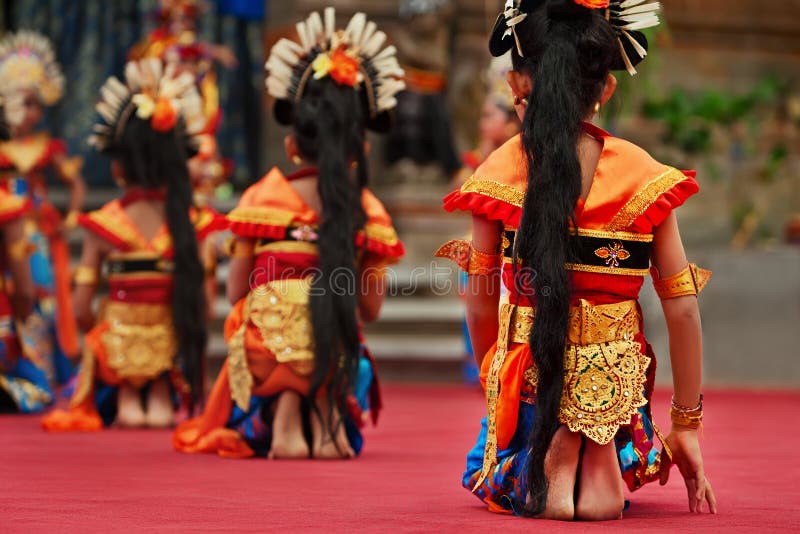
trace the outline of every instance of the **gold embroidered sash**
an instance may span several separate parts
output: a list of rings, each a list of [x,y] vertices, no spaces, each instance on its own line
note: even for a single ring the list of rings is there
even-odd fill
[[[647,403],[643,390],[650,358],[645,355],[634,338],[640,331],[641,318],[635,300],[595,306],[582,299],[570,312],[570,320],[564,359],[565,377],[559,420],[573,432],[579,432],[601,445],[610,442],[621,425],[629,424],[636,409]],[[472,491],[481,485],[497,462],[497,407],[500,391],[500,372],[505,362],[509,343],[527,343],[533,323],[535,309],[506,303],[501,306],[497,348],[490,366],[486,382],[488,411],[487,420],[487,434],[482,471]],[[526,378],[535,383],[538,379],[534,366],[526,372]]]

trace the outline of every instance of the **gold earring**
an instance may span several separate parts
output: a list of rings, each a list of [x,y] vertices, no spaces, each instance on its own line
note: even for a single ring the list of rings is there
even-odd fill
[[[358,168],[358,162],[356,161],[352,161],[350,165],[350,168],[354,170]]]
[[[527,106],[528,102],[527,98],[521,98],[515,94],[514,99],[514,106],[524,105]]]
[[[601,106],[600,101],[596,102],[593,109],[594,113],[594,114],[598,114],[600,112]]]
[[[303,162],[302,158],[298,155],[296,154],[291,157],[292,161],[296,166],[300,166]]]

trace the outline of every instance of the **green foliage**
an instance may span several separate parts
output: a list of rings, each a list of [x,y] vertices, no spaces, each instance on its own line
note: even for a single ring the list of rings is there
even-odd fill
[[[711,89],[696,93],[691,93],[677,88],[673,89],[663,98],[647,98],[642,105],[642,112],[645,117],[661,122],[667,127],[662,141],[689,154],[702,154],[708,152],[711,147],[712,130],[716,127],[728,127],[739,122],[748,122],[758,119],[757,112],[762,106],[776,106],[787,86],[777,78],[771,77],[763,80],[751,90],[741,95],[730,94]]]

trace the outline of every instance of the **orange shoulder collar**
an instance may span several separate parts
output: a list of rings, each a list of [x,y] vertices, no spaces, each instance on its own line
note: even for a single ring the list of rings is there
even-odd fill
[[[612,136],[596,126],[586,123],[584,130],[604,144],[591,189],[585,203],[579,201],[576,211],[578,223],[583,228],[649,233],[674,209],[699,190],[692,171],[683,172],[655,161],[646,151],[631,143]],[[521,135],[517,135],[491,154],[460,189],[445,197],[444,206],[447,211],[462,210],[515,227],[519,226],[527,184],[527,164],[521,144]]]
[[[276,166],[268,172],[263,178],[248,188],[242,196],[236,208],[229,213],[227,217],[231,231],[238,236],[246,238],[278,238],[284,235],[286,227],[295,222],[310,224],[317,223],[317,214],[307,205]]]

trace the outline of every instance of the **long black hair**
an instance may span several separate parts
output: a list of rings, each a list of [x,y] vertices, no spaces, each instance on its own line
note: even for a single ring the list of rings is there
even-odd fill
[[[310,397],[312,408],[317,415],[321,415],[317,407],[317,396],[324,386],[330,410],[337,408],[342,417],[328,431],[334,435],[347,412],[347,402],[358,367],[360,342],[357,316],[358,272],[357,266],[356,233],[363,228],[366,218],[361,199],[368,177],[364,150],[366,114],[362,95],[350,87],[337,85],[330,77],[309,81],[301,100],[294,105],[292,127],[297,146],[304,159],[316,163],[319,169],[318,188],[322,209],[318,243],[319,257],[319,271],[313,281],[310,304],[315,350],[315,363],[311,381]]]
[[[190,149],[181,123],[166,133],[153,130],[149,120],[139,119],[135,114],[131,114],[120,135],[111,148],[110,155],[122,165],[126,183],[146,189],[158,189],[166,187],[165,212],[166,221],[173,244],[174,280],[173,284],[172,305],[173,324],[178,343],[178,358],[191,388],[191,400],[193,409],[202,397],[203,378],[202,363],[207,337],[205,312],[204,273],[200,260],[195,230],[189,214],[192,203],[192,193],[187,162]]]
[[[615,33],[598,10],[585,9],[571,2],[545,2],[516,27],[523,55],[514,48],[512,54],[514,70],[531,76],[533,87],[522,123],[522,140],[528,164],[528,182],[519,229],[515,243],[515,254],[521,261],[524,272],[534,273],[522,289],[535,295],[536,313],[529,343],[538,374],[534,424],[529,439],[531,455],[527,476],[528,501],[524,509],[527,514],[536,515],[544,510],[548,493],[543,461],[560,422],[558,417],[564,381],[564,353],[568,330],[571,289],[565,265],[573,256],[575,238],[570,233],[571,226],[575,226],[574,211],[582,190],[582,174],[577,148],[583,120],[589,115],[598,99],[617,53]]]

